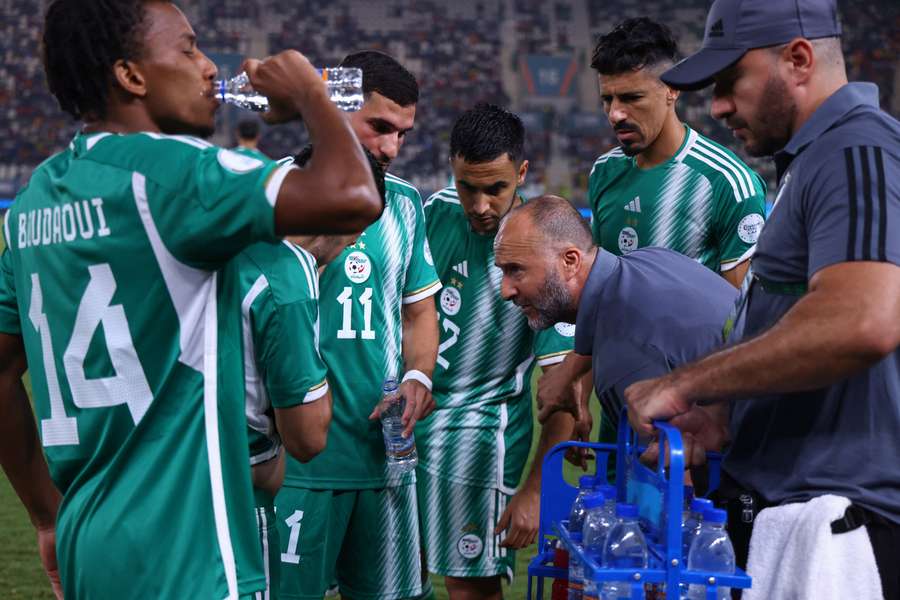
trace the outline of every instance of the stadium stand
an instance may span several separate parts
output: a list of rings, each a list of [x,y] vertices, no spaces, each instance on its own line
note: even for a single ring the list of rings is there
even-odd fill
[[[682,53],[692,52],[702,39],[707,0],[652,0],[638,4],[605,0],[465,0],[453,3],[424,0],[375,2],[340,0],[324,5],[314,0],[186,0],[179,3],[196,25],[203,50],[221,56],[260,55],[291,47],[306,53],[315,64],[334,65],[349,51],[364,48],[381,49],[397,57],[416,74],[422,87],[416,125],[393,169],[428,193],[445,185],[450,172],[447,163],[449,128],[458,114],[478,101],[487,101],[509,106],[521,114],[529,129],[530,183],[533,191],[563,192],[583,204],[587,170],[598,155],[613,145],[614,139],[599,108],[594,74],[588,66],[595,38],[628,16],[651,15],[670,24],[679,39]],[[61,112],[46,89],[40,65],[40,29],[44,0],[0,0],[4,15],[0,45],[0,127],[6,133],[0,140],[0,198],[10,198],[38,163],[68,142],[77,125]],[[893,0],[878,0],[862,4],[841,0],[845,53],[851,78],[873,81],[880,86],[882,106],[897,117],[900,111],[896,88],[900,79],[900,4]],[[524,56],[571,58],[576,66],[576,92],[564,100],[536,98],[522,85]],[[716,141],[735,147],[728,133],[708,115],[708,93],[684,94],[679,104],[682,118]],[[303,127],[267,129],[259,147],[273,157],[293,154],[307,142]],[[749,160],[771,183],[773,174],[768,160]],[[215,142],[230,145],[229,127],[223,127]]]

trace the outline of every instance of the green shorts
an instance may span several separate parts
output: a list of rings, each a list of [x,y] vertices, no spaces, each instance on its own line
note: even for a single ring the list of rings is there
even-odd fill
[[[276,600],[280,597],[278,593],[280,582],[279,536],[276,522],[274,498],[269,493],[254,487],[255,512],[263,558],[264,571],[266,579],[266,591],[258,592],[251,597],[255,600]]]
[[[324,593],[336,579],[342,593],[354,600],[398,600],[416,597],[422,592],[419,524],[414,483],[392,487],[368,490],[313,490],[283,486],[276,499],[277,520],[281,543],[281,578],[280,599],[285,600],[322,600]]]
[[[500,546],[505,534],[495,535],[494,531],[511,497],[496,488],[475,486],[458,483],[436,476],[422,469],[417,469],[417,485],[419,509],[427,567],[430,572],[446,576],[461,577],[488,577],[500,575],[512,582],[515,566],[515,551]]]

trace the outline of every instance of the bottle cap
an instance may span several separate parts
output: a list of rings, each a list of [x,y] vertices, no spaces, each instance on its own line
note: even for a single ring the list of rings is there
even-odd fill
[[[584,507],[589,510],[595,508],[605,505],[605,495],[601,492],[595,492],[585,497],[584,502]]]
[[[616,516],[622,518],[638,518],[638,511],[636,506],[632,504],[620,503],[616,505]]]
[[[382,391],[386,393],[395,391],[399,388],[397,378],[388,378],[383,381]]]
[[[582,475],[579,479],[579,490],[585,490],[593,487],[595,478],[590,475]]]
[[[725,510],[714,508],[708,508],[703,514],[703,520],[709,523],[724,524],[727,520],[727,513]]]
[[[713,508],[713,504],[710,500],[703,498],[694,498],[691,503],[690,508],[691,512],[695,512],[701,514],[708,509]]]

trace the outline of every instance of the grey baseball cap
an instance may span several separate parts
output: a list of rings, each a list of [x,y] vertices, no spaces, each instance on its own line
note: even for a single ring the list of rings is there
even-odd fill
[[[704,39],[700,50],[684,59],[662,74],[661,80],[671,87],[684,90],[696,90],[710,85],[714,76],[738,61],[748,50],[782,44],[800,36],[807,39],[841,36],[841,27],[837,14],[836,0],[716,0],[710,8],[706,24]]]

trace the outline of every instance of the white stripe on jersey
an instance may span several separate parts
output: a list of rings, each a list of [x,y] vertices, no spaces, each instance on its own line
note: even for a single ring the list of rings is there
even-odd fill
[[[460,203],[457,193],[454,188],[446,188],[433,194],[428,199],[425,204],[426,207],[432,204],[436,200],[459,205]]]
[[[212,144],[204,140],[190,136],[180,135],[169,135],[152,132],[142,132],[147,136],[157,140],[173,140],[201,149],[206,149],[214,146]]]
[[[741,192],[737,183],[730,172],[721,166],[716,162],[705,157],[702,153],[698,152],[696,146],[688,155],[698,160],[722,174],[731,186],[736,202],[741,203],[743,199]]]
[[[308,291],[313,299],[318,299],[318,272],[316,266],[316,262],[313,256],[306,250],[284,239],[283,242],[295,255],[303,270],[307,281]]]
[[[274,207],[282,185],[289,172],[298,168],[291,163],[285,163],[275,169],[270,175],[265,190],[266,199],[271,206]]]
[[[647,241],[655,246],[673,247],[672,235],[674,231],[673,224],[677,218],[677,210],[685,188],[691,180],[692,170],[686,165],[679,162],[674,164],[666,175],[659,193],[659,200],[655,209],[655,214],[651,226],[651,240]]]
[[[403,255],[402,232],[406,222],[414,222],[415,213],[408,215],[412,203],[404,196],[395,193],[393,200],[394,206],[385,210],[378,222],[383,243],[384,276],[382,282],[382,290],[384,307],[393,307],[402,304],[401,292],[405,284],[405,276],[411,255],[411,251]],[[396,321],[394,311],[389,308],[384,311],[384,357],[383,371],[386,377],[398,377],[401,366],[402,348],[397,344],[401,336],[401,324]]]
[[[227,600],[238,600],[238,595],[235,558],[228,523],[227,509],[224,497],[224,484],[219,446],[217,380],[218,372],[216,274],[192,268],[179,262],[170,253],[162,241],[150,211],[146,190],[146,177],[135,171],[132,175],[132,188],[138,213],[175,309],[179,324],[181,354],[178,360],[203,374],[204,386],[203,393],[205,434],[210,475],[216,533],[228,590]]]
[[[687,133],[687,140],[684,144],[681,150],[673,159],[677,162],[681,162],[688,154],[697,140],[699,136],[697,132],[690,128],[688,128]]]
[[[396,176],[390,173],[385,173],[385,180],[399,185],[408,188],[412,193],[413,191],[413,196],[419,196],[419,192],[411,183]]]
[[[96,143],[112,134],[107,132],[103,132],[90,137],[86,141],[86,150],[90,151],[96,144]]]
[[[701,155],[706,158],[712,161],[721,168],[720,172],[723,172],[730,183],[734,186],[736,181],[737,186],[740,190],[740,196],[741,200],[748,198],[750,194],[750,190],[748,189],[743,177],[731,164],[726,162],[722,157],[714,153],[712,149],[698,142],[692,151],[692,155],[696,157]]]
[[[264,591],[257,592],[256,597],[259,600],[270,600],[271,579],[270,570],[268,544],[268,526],[265,508],[257,507],[257,522],[260,535],[260,539],[262,546],[262,554],[265,578],[266,585]]]
[[[270,404],[265,386],[258,372],[255,347],[250,316],[250,311],[253,304],[262,292],[268,288],[269,284],[265,275],[261,274],[251,287],[241,302],[244,374],[245,384],[245,410],[248,426],[268,437],[272,436],[273,430],[271,420],[266,414]],[[257,464],[275,456],[278,450],[277,444],[264,456],[260,455],[251,457],[251,464]]]
[[[745,194],[743,198],[747,199],[753,196],[755,192],[752,176],[747,168],[723,150],[710,142],[701,138],[698,142],[697,146],[706,150],[719,159],[720,164],[730,169],[735,176],[741,183],[741,187]]]
[[[590,175],[593,175],[594,171],[598,165],[603,164],[612,158],[619,158],[625,156],[624,152],[621,147],[617,147],[612,150],[604,154],[597,158],[593,164]]]

